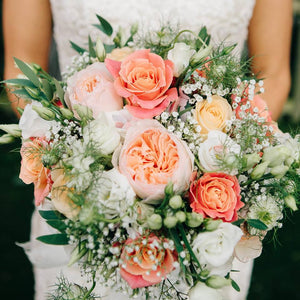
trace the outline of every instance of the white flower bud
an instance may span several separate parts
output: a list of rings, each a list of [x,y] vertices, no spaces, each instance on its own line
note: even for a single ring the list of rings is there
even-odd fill
[[[213,231],[217,229],[222,222],[222,220],[205,219],[204,221],[205,229],[208,231]]]
[[[93,117],[93,111],[88,107],[83,105],[75,104],[74,103],[73,108],[77,113],[81,120],[91,120]]]
[[[202,224],[203,220],[203,216],[202,214],[198,214],[198,213],[193,212],[191,213],[187,213],[187,218],[186,222],[187,226],[194,228],[200,226]]]
[[[171,208],[176,209],[178,209],[182,207],[183,203],[182,199],[180,195],[176,195],[174,196],[169,200],[169,204]]]
[[[231,280],[229,279],[227,279],[221,276],[215,275],[211,275],[206,281],[206,285],[210,287],[215,289],[219,289],[225,286],[227,286],[231,284]]]
[[[186,221],[186,216],[185,212],[181,211],[177,211],[175,214],[176,219],[177,217],[178,222],[182,223]]]
[[[104,62],[104,61],[106,57],[106,52],[103,44],[99,36],[96,41],[96,52],[97,58],[98,58],[100,62]]]
[[[72,119],[74,116],[73,112],[70,110],[66,108],[60,108],[60,112],[61,112],[63,117],[68,120]]]
[[[178,221],[178,219],[174,216],[167,216],[164,220],[164,224],[167,228],[171,228],[175,227]]]
[[[1,136],[0,139],[0,144],[8,144],[13,142],[14,141],[14,137],[12,135],[8,134],[5,134]]]
[[[247,154],[243,157],[245,161],[245,165],[244,170],[248,170],[254,166],[256,164],[260,162],[261,158],[259,154],[255,153],[250,153],[252,154]]]
[[[44,107],[37,106],[33,105],[32,108],[41,118],[47,121],[51,121],[55,119],[55,114],[51,109]]]
[[[269,164],[269,161],[268,161],[261,163],[255,167],[251,174],[250,173],[251,178],[255,180],[259,179],[264,175],[267,168]]]
[[[0,129],[4,131],[14,137],[21,137],[21,129],[20,129],[18,124],[4,124],[6,125],[2,124],[4,125],[0,125]]]
[[[271,168],[282,164],[285,160],[291,156],[292,156],[291,150],[285,146],[283,145],[278,145],[278,146],[266,148],[264,151],[264,153],[262,159],[263,162],[269,162],[269,167],[271,167]]]
[[[282,164],[283,165],[276,166],[272,168],[271,168],[270,172],[275,178],[279,179],[283,177],[286,173],[288,171],[289,167]]]
[[[154,214],[148,218],[147,223],[150,229],[155,230],[159,230],[162,226],[162,217],[158,214]]]
[[[191,65],[197,65],[197,64],[208,56],[209,56],[212,50],[212,46],[210,44],[208,47],[202,48],[191,57],[190,61]]]
[[[216,290],[209,287],[205,284],[201,282],[199,282],[191,289],[190,290],[188,294],[189,298],[189,300],[199,300],[199,295],[201,295],[201,298],[207,300],[222,300],[222,297],[220,293]]]
[[[297,211],[298,209],[296,202],[295,197],[291,195],[289,195],[284,199],[286,206],[287,206],[293,210],[293,211]]]

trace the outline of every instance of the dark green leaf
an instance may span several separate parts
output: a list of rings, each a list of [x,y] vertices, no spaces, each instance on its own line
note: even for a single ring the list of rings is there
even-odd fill
[[[56,229],[61,232],[65,232],[64,231],[66,228],[66,226],[64,222],[60,220],[47,220],[46,222],[52,227]]]
[[[240,219],[236,221],[231,224],[238,226],[242,224],[245,220],[246,219]]]
[[[41,217],[47,220],[58,220],[60,219],[58,213],[58,212],[51,210],[39,210],[39,215],[40,213]]]
[[[9,80],[5,80],[0,83],[5,83],[14,85],[30,87],[31,88],[35,88],[35,86],[30,80],[26,79],[7,79]]]
[[[32,99],[36,100],[37,99],[32,98],[25,89],[20,89],[12,91],[11,92],[11,93],[21,97],[24,99]]]
[[[38,237],[37,236],[37,240],[41,241],[42,242],[47,244],[58,245],[67,245],[68,243],[68,238],[66,234],[49,234],[51,235],[46,235]]]
[[[261,221],[257,219],[248,219],[247,222],[249,225],[257,229],[262,230],[266,230],[268,227]]]
[[[58,96],[62,103],[64,103],[64,91],[60,83],[54,78],[53,77],[53,81],[55,85],[56,89],[57,96]]]
[[[80,54],[84,54],[82,53],[87,52],[87,50],[79,46],[71,41],[70,42],[71,46],[74,50]]]
[[[100,16],[98,14],[97,17],[100,23],[100,27],[98,27],[101,31],[105,33],[106,35],[111,36],[113,32],[113,29],[109,22]]]
[[[234,289],[239,292],[240,292],[240,288],[237,283],[233,280],[231,278],[231,284]]]
[[[48,81],[47,79],[42,79],[42,88],[44,93],[49,101],[51,101],[53,98],[53,92],[52,87]]]
[[[115,49],[115,45],[113,43],[112,45],[104,44],[104,46],[106,53],[108,53],[112,52],[113,49]]]
[[[89,53],[91,57],[95,58],[97,55],[96,56],[96,51],[95,51],[93,43],[90,36],[88,38],[89,49]]]
[[[30,81],[37,87],[41,86],[39,80],[37,76],[34,72],[27,64],[20,60],[16,58],[14,58],[14,59],[16,63],[19,68]]]

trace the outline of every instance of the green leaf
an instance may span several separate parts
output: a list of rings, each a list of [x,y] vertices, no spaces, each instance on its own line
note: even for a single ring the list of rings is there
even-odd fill
[[[49,210],[39,210],[39,215],[40,213],[41,217],[47,220],[58,220],[60,219],[57,211]]]
[[[41,241],[42,242],[47,244],[58,245],[67,245],[68,243],[68,238],[66,234],[49,234],[51,235],[46,235],[38,237],[37,236],[37,240]]]
[[[248,219],[247,222],[249,225],[255,228],[261,230],[265,230],[269,228],[261,221],[257,219]]]
[[[106,53],[111,53],[114,48],[115,50],[115,45],[114,44],[108,45],[110,44],[104,44],[104,46]]]
[[[58,96],[62,103],[64,103],[64,91],[60,83],[54,78],[53,77],[53,81],[55,85],[56,89],[57,96]]]
[[[110,36],[112,35],[113,31],[113,29],[109,22],[100,16],[98,15],[96,15],[100,23],[101,24],[96,27],[98,28],[107,35]]]
[[[88,38],[89,49],[89,53],[91,57],[95,58],[97,55],[96,56],[96,51],[95,51],[93,43],[90,36]]]
[[[47,224],[61,232],[64,232],[66,228],[66,226],[64,222],[60,220],[47,220],[47,222],[46,220]]]
[[[16,89],[18,90],[11,91],[11,93],[21,97],[25,99],[32,99],[36,100],[37,99],[32,98],[25,89]]]
[[[32,88],[35,88],[35,86],[30,80],[26,79],[9,79],[7,80],[1,81],[1,83],[5,83],[19,86],[24,86]]]
[[[14,59],[16,63],[19,68],[30,81],[37,87],[41,86],[39,80],[37,76],[31,68],[24,62],[16,58],[14,58]]]
[[[84,54],[82,53],[87,52],[87,50],[79,46],[71,41],[70,42],[71,46],[74,50],[80,54]]]
[[[245,220],[246,219],[240,219],[234,222],[232,222],[232,224],[238,226],[242,224]]]
[[[238,284],[232,279],[231,280],[231,284],[234,289],[239,292],[240,292],[240,288]]]
[[[47,79],[42,79],[42,88],[48,100],[51,101],[53,98],[53,92],[52,87]]]

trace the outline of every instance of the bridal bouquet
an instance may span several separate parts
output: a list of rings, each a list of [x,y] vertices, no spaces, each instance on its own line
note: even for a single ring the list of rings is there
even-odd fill
[[[300,139],[281,132],[273,121],[262,97],[264,83],[249,72],[250,61],[241,61],[234,56],[234,45],[221,44],[214,47],[210,45],[210,37],[204,27],[197,33],[166,25],[155,31],[142,34],[134,24],[128,34],[121,28],[115,35],[108,21],[99,16],[99,24],[95,25],[112,40],[106,45],[98,38],[95,42],[89,37],[87,49],[71,43],[78,54],[63,76],[63,81],[56,80],[35,64],[29,65],[15,58],[16,65],[24,73],[23,77],[4,81],[13,94],[29,101],[24,110],[20,109],[21,117],[18,125],[0,125],[5,133],[0,140],[3,144],[16,137],[22,137],[20,178],[27,184],[33,183],[35,203],[45,221],[56,230],[53,234],[39,237],[40,242],[58,245],[67,245],[71,248],[69,265],[78,264],[90,283],[89,288],[74,285],[63,277],[49,299],[94,299],[93,287],[100,285],[143,299],[222,299],[218,290],[229,284],[238,291],[238,286],[231,276],[233,258],[245,262],[260,255],[262,248],[262,241],[267,232],[281,227],[286,209],[296,210],[300,187]]]

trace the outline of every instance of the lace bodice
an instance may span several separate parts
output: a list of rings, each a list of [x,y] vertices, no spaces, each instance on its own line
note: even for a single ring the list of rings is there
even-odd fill
[[[93,36],[101,32],[91,25],[97,23],[96,13],[108,20],[116,29],[119,26],[125,27],[136,22],[148,27],[158,25],[164,20],[168,20],[178,22],[183,27],[195,30],[199,30],[201,26],[205,25],[211,34],[215,43],[222,41],[226,39],[232,43],[238,43],[237,52],[240,53],[247,37],[249,21],[252,15],[255,0],[149,0],[51,0],[52,9],[54,24],[54,34],[57,44],[60,66],[62,72],[70,62],[71,57],[76,53],[71,48],[69,42],[71,40],[80,45],[85,45],[89,34]]]

